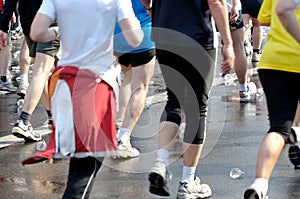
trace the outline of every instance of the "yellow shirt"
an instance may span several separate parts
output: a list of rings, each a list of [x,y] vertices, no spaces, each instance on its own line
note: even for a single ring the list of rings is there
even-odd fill
[[[264,48],[262,56],[257,69],[269,69],[285,71],[290,72],[300,73],[300,45],[285,29],[281,23],[275,11],[278,0],[264,0],[262,5],[258,16],[258,20],[262,23],[270,23],[271,28],[268,36],[268,40]],[[299,7],[295,12],[297,19],[299,25],[300,23],[300,12]]]

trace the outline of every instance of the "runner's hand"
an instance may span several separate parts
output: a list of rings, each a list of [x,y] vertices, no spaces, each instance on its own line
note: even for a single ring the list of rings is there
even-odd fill
[[[231,11],[230,12],[229,23],[231,24],[236,22],[239,16],[239,13],[235,7],[232,7]]]
[[[1,50],[7,46],[8,40],[7,42],[8,38],[8,34],[7,33],[0,30],[0,50]]]
[[[225,74],[229,73],[231,69],[232,67],[233,69],[235,57],[233,48],[232,44],[224,44],[223,47],[222,51],[223,59],[221,66],[222,72]]]

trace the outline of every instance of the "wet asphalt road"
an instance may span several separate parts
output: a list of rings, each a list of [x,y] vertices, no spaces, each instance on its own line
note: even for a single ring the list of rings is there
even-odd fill
[[[203,182],[211,186],[213,193],[212,199],[242,199],[244,191],[251,183],[254,178],[257,152],[260,142],[268,128],[266,102],[264,96],[259,97],[255,102],[243,104],[239,102],[237,85],[231,85],[223,86],[221,78],[216,78],[209,103],[208,120],[208,132],[197,173]],[[164,198],[152,195],[148,191],[149,184],[147,178],[155,160],[158,124],[165,102],[164,88],[159,69],[157,66],[151,85],[148,99],[152,99],[153,104],[145,109],[133,133],[132,144],[141,151],[141,157],[125,160],[114,160],[106,158],[103,166],[97,176],[91,198],[108,199],[116,198],[137,199]],[[0,191],[2,199],[31,198],[55,199],[61,197],[66,184],[68,165],[68,159],[52,162],[47,162],[26,166],[22,166],[20,162],[36,152],[36,144],[18,141],[7,147],[0,149]],[[269,199],[293,199],[300,198],[300,170],[294,170],[293,165],[288,161],[287,146],[280,157],[272,175],[269,190]],[[12,127],[18,115],[16,103],[18,95],[0,93],[0,137],[9,135]],[[170,164],[169,168],[174,178],[169,182],[171,196],[165,198],[176,198],[178,183],[181,177],[182,163],[181,137],[177,137],[170,155]],[[33,128],[38,128],[46,119],[46,112],[39,104],[32,117]],[[233,180],[229,175],[229,171],[236,166],[246,173],[243,178]],[[39,132],[50,133],[46,128],[40,128]],[[257,76],[253,75],[251,79],[257,83]],[[47,140],[49,135],[43,136]]]

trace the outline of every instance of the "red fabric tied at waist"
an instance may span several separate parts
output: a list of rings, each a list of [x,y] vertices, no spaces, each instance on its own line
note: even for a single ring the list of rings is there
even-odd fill
[[[70,154],[62,154],[78,157],[85,157],[90,156],[99,157],[116,154],[117,144],[115,124],[116,102],[113,90],[109,85],[93,72],[87,69],[83,69],[81,70],[76,67],[70,66],[65,66],[63,67],[56,67],[49,80],[49,97],[52,102],[53,98],[59,99],[62,95],[65,101],[67,93],[60,92],[59,80],[63,80],[68,86],[71,98],[67,99],[67,103],[62,102],[55,107],[53,103],[52,105],[53,110],[58,110],[53,116],[54,120],[54,126],[46,150],[35,154],[21,163],[26,164],[31,164],[55,157],[55,154],[60,154],[60,151],[70,151]],[[72,102],[74,131],[71,133],[72,139],[69,140],[75,140],[74,145],[74,150],[68,146],[61,144],[57,147],[57,143],[68,143],[68,138],[63,137],[71,132],[65,132],[63,126],[59,127],[56,125],[63,125],[62,122],[56,122],[54,118],[59,118],[55,114],[65,114],[58,109],[68,103]],[[56,129],[61,129],[62,132],[56,132]],[[60,115],[62,119],[64,115]]]

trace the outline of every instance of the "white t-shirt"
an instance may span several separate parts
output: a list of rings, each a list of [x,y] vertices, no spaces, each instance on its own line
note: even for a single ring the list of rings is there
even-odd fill
[[[228,12],[230,12],[232,8],[232,0],[227,0]],[[238,11],[242,10],[242,8],[240,0],[238,2],[238,4],[236,8]]]
[[[44,0],[38,12],[46,15],[52,19],[57,21],[59,28],[62,51],[61,58],[58,63],[58,66],[75,66],[81,68],[79,69],[87,68],[97,74],[110,84],[113,88],[115,87],[116,77],[114,76],[116,72],[115,66],[113,66],[113,35],[116,22],[126,18],[137,20],[134,14],[132,7],[131,0],[58,0]],[[136,21],[138,25],[140,22]]]

